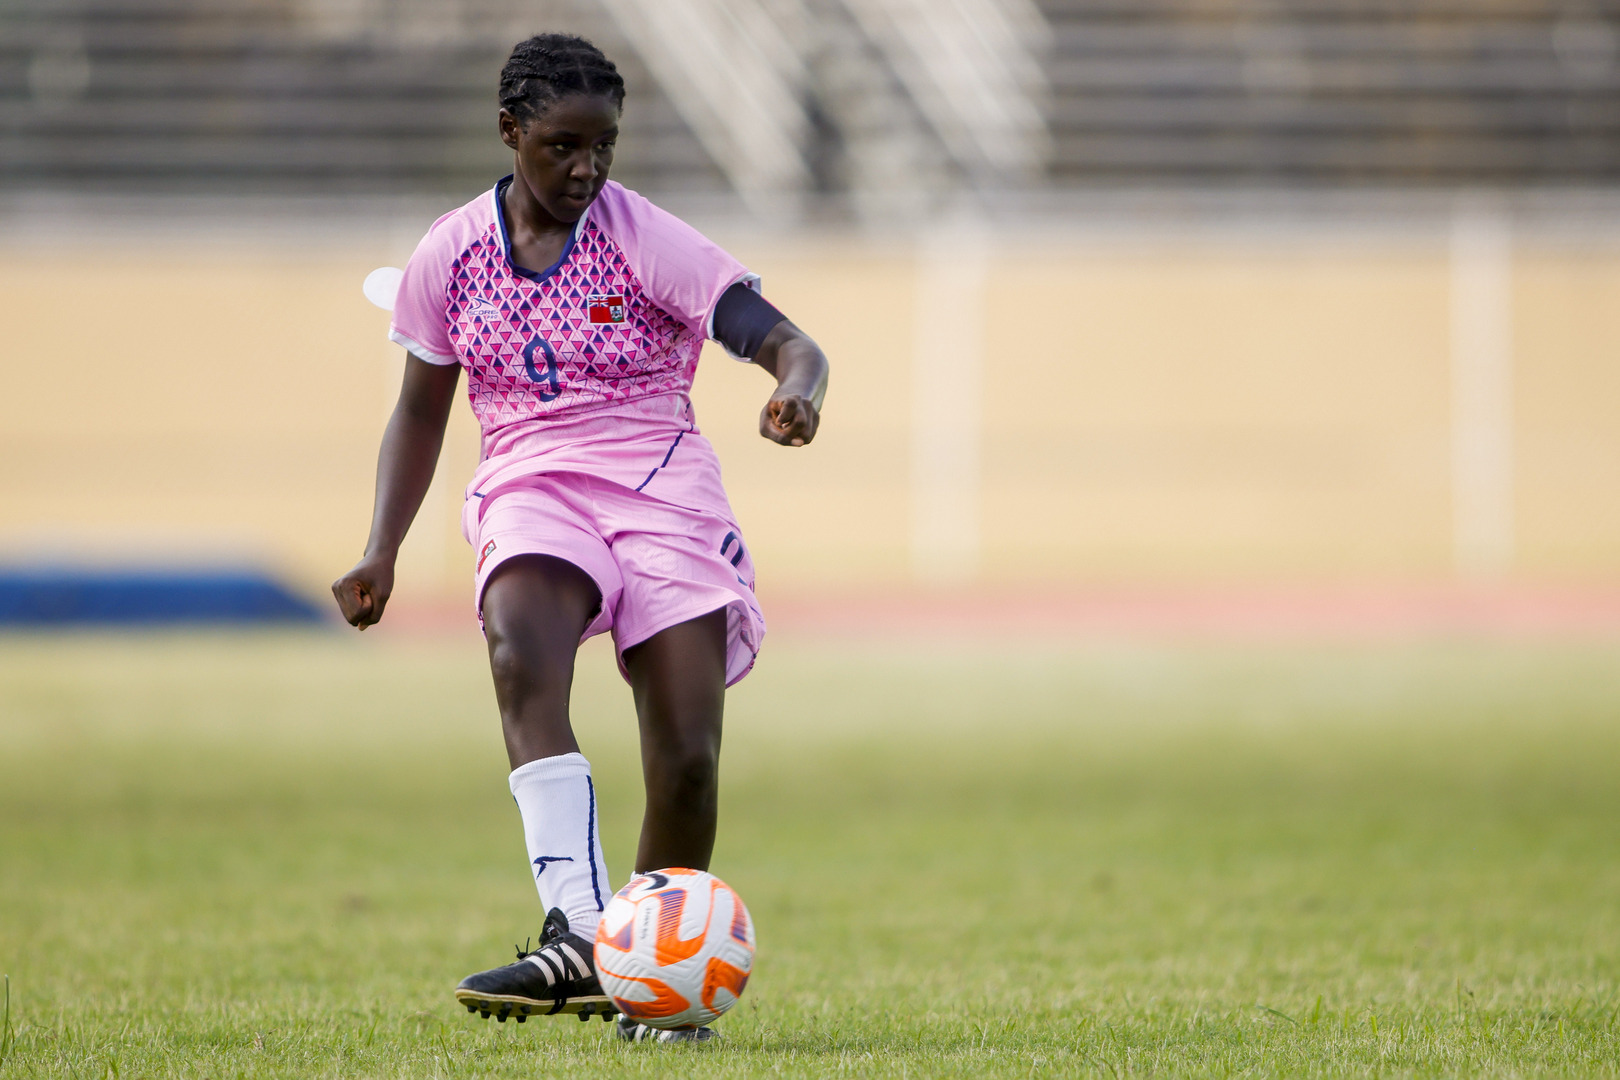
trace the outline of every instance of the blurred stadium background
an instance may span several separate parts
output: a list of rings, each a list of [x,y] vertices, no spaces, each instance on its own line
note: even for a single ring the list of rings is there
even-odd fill
[[[784,454],[753,435],[767,379],[711,353],[697,398],[760,562],[765,597],[1137,593],[1277,590],[1394,597],[1500,594],[1559,618],[1620,625],[1620,5],[1610,0],[522,0],[12,0],[0,9],[0,291],[8,317],[0,417],[0,559],[13,566],[265,566],[315,601],[363,544],[377,441],[402,365],[358,283],[373,266],[402,263],[429,222],[508,170],[493,128],[495,73],[513,41],[544,28],[583,31],[619,62],[631,87],[617,176],[713,234],[764,275],[769,296],[826,345],[837,369],[815,452]],[[455,522],[477,435],[464,408],[406,554],[397,612],[468,617],[470,557]]]
[[[0,1076],[807,1075],[1603,1075],[1620,1061],[1620,272],[1620,0],[0,0],[0,618],[313,615],[365,541],[377,447],[404,361],[360,285],[373,267],[402,264],[429,223],[510,168],[494,131],[496,73],[514,40],[546,28],[594,36],[630,83],[617,175],[731,247],[834,359],[824,429],[809,451],[785,452],[755,434],[769,379],[712,349],[694,394],[756,557],[773,644],[729,700],[717,868],[746,896],[760,927],[759,969],[718,1057],[616,1054],[597,1025],[487,1025],[451,1009],[450,980],[502,958],[535,921],[456,520],[478,435],[462,406],[378,630],[0,635]],[[612,880],[630,871],[641,786],[627,694],[599,639],[581,660],[571,710],[594,771]]]

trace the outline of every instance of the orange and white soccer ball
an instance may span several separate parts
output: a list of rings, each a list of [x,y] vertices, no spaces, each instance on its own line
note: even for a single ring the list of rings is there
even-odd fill
[[[594,949],[598,977],[604,991],[626,1016],[657,1028],[685,1028],[709,1023],[734,1006],[751,974],[756,935],[748,912],[738,894],[712,873],[681,868],[671,868],[636,876],[610,900],[602,914]]]

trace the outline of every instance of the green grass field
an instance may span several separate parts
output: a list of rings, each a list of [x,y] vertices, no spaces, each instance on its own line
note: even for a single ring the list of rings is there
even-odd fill
[[[0,1030],[0,1077],[816,1075],[1620,1075],[1620,647],[1467,645],[1198,648],[775,645],[730,699],[718,871],[748,899],[760,932],[756,975],[717,1048],[624,1047],[600,1023],[479,1021],[456,1007],[448,992],[463,974],[501,961],[540,925],[478,641],[333,634],[0,638],[0,970],[10,975],[9,1019]],[[641,806],[627,693],[601,648],[585,655],[576,697],[581,739],[596,765],[610,865],[623,882]]]

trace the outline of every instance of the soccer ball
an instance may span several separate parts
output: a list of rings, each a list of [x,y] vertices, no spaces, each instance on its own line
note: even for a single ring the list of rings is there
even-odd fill
[[[734,1006],[749,979],[755,948],[755,933],[749,913],[737,893],[711,873],[681,868],[671,868],[636,876],[610,900],[603,913],[594,947],[598,978],[604,990],[627,1017],[657,1028],[681,1028],[707,1024]]]

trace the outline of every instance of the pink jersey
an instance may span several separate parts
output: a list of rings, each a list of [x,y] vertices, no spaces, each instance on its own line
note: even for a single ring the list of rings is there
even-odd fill
[[[664,452],[671,433],[696,432],[687,398],[703,342],[712,335],[713,309],[726,289],[739,281],[758,288],[758,277],[692,228],[611,180],[581,218],[556,264],[538,274],[514,265],[499,200],[505,181],[434,223],[404,269],[389,337],[427,363],[460,363],[467,373],[469,398],[483,431],[482,460],[468,496],[514,475],[552,471],[590,471],[633,487]]]

